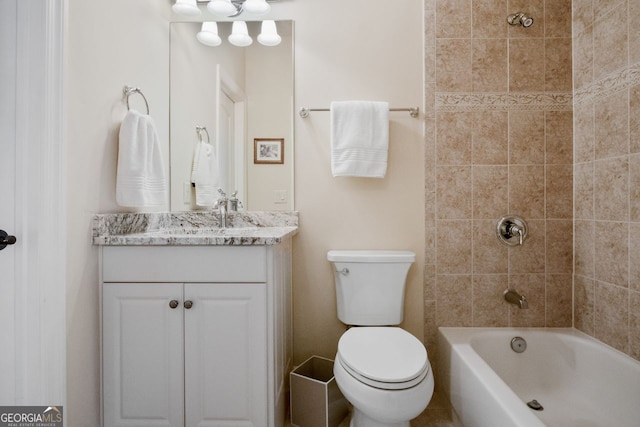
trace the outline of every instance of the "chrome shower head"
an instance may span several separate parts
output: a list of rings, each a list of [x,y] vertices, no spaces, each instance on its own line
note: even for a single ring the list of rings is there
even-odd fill
[[[508,23],[511,25],[521,25],[525,28],[527,28],[533,25],[534,19],[521,12],[518,12],[518,13],[511,15],[507,18]]]

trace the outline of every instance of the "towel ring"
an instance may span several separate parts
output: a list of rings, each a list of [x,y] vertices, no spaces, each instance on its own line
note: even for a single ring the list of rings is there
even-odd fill
[[[210,136],[205,126],[196,126],[196,134],[197,132],[199,142],[203,142],[202,133],[204,132],[206,135],[208,144],[211,144],[210,140]]]
[[[130,110],[129,100],[129,96],[136,93],[142,96],[143,100],[144,100],[148,116],[150,113],[149,105],[145,96],[142,92],[140,88],[130,87],[131,86],[126,86],[123,88],[123,92],[125,96],[126,100],[127,109]]]

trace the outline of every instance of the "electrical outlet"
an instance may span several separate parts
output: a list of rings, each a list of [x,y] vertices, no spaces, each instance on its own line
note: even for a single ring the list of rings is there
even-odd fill
[[[287,191],[285,190],[278,190],[274,191],[274,203],[277,204],[283,204],[287,203]]]

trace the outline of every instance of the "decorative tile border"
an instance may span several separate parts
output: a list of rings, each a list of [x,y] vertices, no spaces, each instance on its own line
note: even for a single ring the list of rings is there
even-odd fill
[[[582,104],[610,96],[620,91],[625,90],[632,86],[640,84],[640,62],[629,67],[611,74],[602,79],[588,85],[575,91],[574,104]]]
[[[437,111],[468,111],[491,110],[534,110],[557,111],[568,111],[572,109],[573,98],[571,93],[533,93],[436,93],[436,98],[435,103]]]

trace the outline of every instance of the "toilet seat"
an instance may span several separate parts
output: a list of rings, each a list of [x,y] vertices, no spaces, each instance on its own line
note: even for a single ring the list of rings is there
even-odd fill
[[[349,374],[363,383],[381,389],[393,390],[410,388],[420,383],[429,374],[429,364],[426,350],[423,344],[411,334],[397,327],[358,327],[350,329],[342,335],[338,344],[337,359]]]

